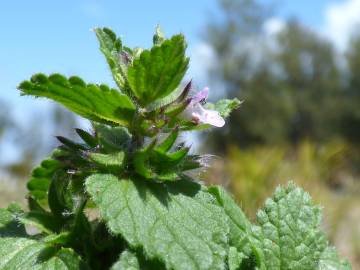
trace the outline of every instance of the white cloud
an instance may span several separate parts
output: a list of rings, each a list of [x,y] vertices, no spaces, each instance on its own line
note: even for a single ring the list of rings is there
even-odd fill
[[[273,17],[264,22],[263,29],[265,33],[265,34],[271,36],[271,35],[275,35],[285,28],[285,24],[284,20],[281,19],[276,17]]]
[[[325,22],[322,31],[325,35],[333,41],[338,48],[342,51],[346,49],[349,39],[356,29],[360,24],[360,0],[347,0],[340,3],[334,3],[329,5],[325,10]]]
[[[205,83],[208,79],[207,74],[208,76],[208,70],[214,66],[216,57],[215,53],[212,47],[208,43],[204,42],[199,42],[190,48],[190,58],[191,60],[188,75],[192,78],[198,83]]]

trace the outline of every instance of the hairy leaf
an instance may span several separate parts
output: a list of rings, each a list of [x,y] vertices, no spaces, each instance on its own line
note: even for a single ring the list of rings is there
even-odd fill
[[[209,192],[214,195],[219,205],[223,208],[225,212],[228,217],[230,230],[229,239],[230,245],[236,248],[238,252],[242,253],[249,257],[252,253],[251,242],[250,238],[252,233],[251,230],[252,225],[243,212],[239,207],[234,201],[232,197],[222,188],[218,186],[213,186],[208,189]]]
[[[260,269],[279,270],[304,270],[317,269],[323,252],[327,245],[327,241],[324,235],[319,228],[321,217],[320,208],[313,205],[309,194],[291,184],[286,188],[278,188],[272,198],[267,200],[263,209],[258,212],[257,217],[257,223],[260,225],[254,227],[255,242],[261,253],[261,265]]]
[[[53,176],[57,170],[61,169],[64,166],[60,162],[51,158],[49,158],[42,161],[40,165],[33,170],[29,182],[27,183],[27,187],[31,196],[37,201],[44,205],[48,205],[46,201],[49,187]]]
[[[5,237],[0,239],[0,270],[67,270],[78,270],[87,269],[84,263],[80,260],[79,256],[75,254],[73,250],[66,248],[60,248],[60,249],[50,246],[43,242],[24,238]]]
[[[99,175],[91,175],[86,182],[86,189],[99,208],[102,217],[107,223],[110,230],[115,234],[119,234],[124,237],[131,247],[143,249],[147,258],[162,260],[168,269],[224,269],[228,247],[227,238],[228,230],[227,219],[220,207],[214,204],[213,198],[209,193],[201,191],[201,186],[186,180],[174,182],[169,184],[159,184],[136,180],[121,180],[112,175]]]
[[[103,125],[99,124],[95,124],[94,127],[98,137],[101,144],[105,149],[104,150],[111,153],[120,150],[126,150],[130,143],[131,139],[131,135],[126,128],[120,127],[113,127],[113,128]]]
[[[115,166],[116,167],[120,167],[123,165],[124,157],[124,152],[117,152],[109,154],[96,153],[92,153],[90,154],[90,158],[96,163],[97,163],[106,167],[111,167]]]
[[[128,78],[131,89],[141,105],[147,105],[159,99],[167,96],[173,92],[179,85],[187,69],[189,60],[185,55],[186,44],[183,35],[175,35],[170,39],[163,41],[161,45],[153,47],[151,50],[144,50],[141,54],[139,58],[134,60],[133,65],[128,68]]]
[[[33,240],[28,237],[25,231],[25,227],[21,224],[24,217],[19,217],[22,213],[11,212],[10,210],[0,209],[0,270],[31,270],[35,269],[52,270],[72,270],[87,269],[78,256],[70,249],[57,248],[51,245],[46,239],[42,240]]]
[[[160,26],[158,25],[156,28],[155,33],[153,37],[153,42],[154,46],[158,46],[162,44],[163,41],[165,41],[165,36]]]
[[[63,105],[72,111],[90,120],[107,124],[128,126],[135,111],[134,105],[129,98],[114,89],[109,89],[106,85],[85,84],[79,77],[71,77],[68,79],[59,74],[54,74],[48,77],[43,74],[37,74],[32,77],[30,81],[25,81],[20,84],[18,88],[24,95],[32,95],[38,97],[45,97],[53,100]]]
[[[130,61],[128,58],[128,54],[123,48],[122,43],[120,38],[116,36],[116,34],[111,30],[107,28],[95,28],[94,30],[100,44],[100,50],[104,55],[108,63],[113,76],[114,80],[121,90],[128,94],[127,75],[127,67]]]
[[[341,260],[334,247],[327,247],[321,255],[319,266],[318,270],[350,270],[352,269],[350,263],[345,260]]]
[[[223,118],[227,118],[233,110],[237,109],[240,106],[241,102],[236,98],[232,99],[223,99],[214,104],[210,103],[207,103],[205,107],[208,109],[212,109],[218,111]]]
[[[139,261],[135,253],[125,250],[121,255],[118,261],[112,266],[111,270],[126,270],[124,269],[131,270],[141,270],[140,266]]]

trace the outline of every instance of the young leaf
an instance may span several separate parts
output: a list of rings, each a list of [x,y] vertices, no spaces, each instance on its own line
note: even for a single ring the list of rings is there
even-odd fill
[[[108,63],[113,76],[114,80],[121,90],[125,90],[126,88],[127,66],[126,62],[122,61],[121,55],[123,52],[121,39],[115,36],[117,35],[108,28],[95,28],[94,30],[100,44],[100,50],[104,55]]]
[[[27,183],[27,187],[32,198],[36,201],[43,205],[47,205],[46,199],[47,197],[48,191],[52,178],[56,171],[62,168],[64,166],[60,162],[51,158],[49,158],[42,161],[40,165],[33,170],[29,182]],[[57,151],[54,151],[53,155]]]
[[[155,33],[153,37],[153,42],[154,46],[158,46],[162,44],[165,40],[165,36],[160,26],[158,25],[156,28]]]
[[[106,221],[111,232],[122,236],[131,247],[144,249],[145,256],[150,259],[160,259],[168,269],[182,270],[193,269],[224,269],[228,246],[227,236],[228,232],[227,218],[219,207],[213,203],[213,198],[209,193],[201,191],[201,186],[186,180],[178,181],[167,184],[157,184],[146,181],[118,179],[115,175],[91,175],[86,181],[86,189],[99,208],[102,218]]]
[[[107,152],[112,152],[120,150],[126,150],[130,144],[131,140],[131,135],[126,128],[121,127],[117,127],[113,128],[100,124],[95,124],[94,127],[100,142]]]
[[[235,99],[223,99],[214,104],[210,103],[208,103],[204,106],[208,109],[212,109],[218,111],[223,118],[227,118],[230,114],[231,112],[239,107],[241,103],[237,98],[233,98]]]
[[[161,153],[165,153],[170,150],[173,145],[175,142],[179,134],[179,132],[178,128],[177,128],[173,130],[163,142],[156,147],[155,148],[154,150],[159,152]]]
[[[129,98],[114,89],[110,89],[91,84],[86,85],[79,77],[71,77],[68,79],[58,74],[54,74],[48,77],[42,74],[37,74],[32,77],[30,81],[25,81],[20,84],[18,88],[24,95],[32,95],[38,97],[45,97],[53,100],[63,105],[72,111],[90,120],[111,125],[119,125],[128,126],[132,119],[135,109],[134,105]]]
[[[183,35],[176,35],[169,39],[164,41],[160,46],[156,46],[149,50],[144,50],[141,54],[139,58],[134,60],[133,65],[128,68],[128,78],[130,86],[134,94],[137,98],[140,104],[146,106],[154,101],[167,96],[173,92],[180,83],[188,67],[189,59],[185,57],[186,44]]]
[[[318,268],[321,257],[327,245],[327,241],[320,229],[321,212],[319,207],[313,205],[309,194],[291,184],[286,188],[278,188],[272,198],[267,200],[263,209],[258,212],[257,217],[257,223],[260,225],[254,227],[255,244],[261,252],[260,269],[282,270],[287,269],[306,270]]]
[[[122,167],[125,155],[124,152],[117,152],[109,154],[96,153],[92,153],[90,154],[90,158],[96,163],[103,166],[108,167]]]
[[[96,138],[89,133],[81,129],[77,128],[75,130],[76,132],[79,136],[88,146],[93,148],[97,146],[97,142]]]

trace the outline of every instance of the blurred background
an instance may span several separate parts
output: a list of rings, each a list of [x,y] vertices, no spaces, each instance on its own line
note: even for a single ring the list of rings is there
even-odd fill
[[[197,88],[210,87],[211,99],[238,97],[243,103],[227,122],[225,128],[201,134],[201,139],[192,137],[196,150],[217,155],[210,170],[200,177],[211,183],[221,184],[233,192],[236,199],[250,217],[254,218],[257,209],[278,185],[293,180],[310,192],[316,202],[324,207],[324,227],[330,237],[330,241],[338,247],[341,254],[352,261],[354,270],[360,268],[360,0],[272,0],[263,0],[133,1],[68,0],[55,2],[41,0],[37,1],[7,1],[0,4],[0,30],[0,208],[14,200],[24,202],[25,184],[33,166],[46,156],[56,144],[55,135],[74,137],[73,128],[77,126],[87,128],[89,123],[48,101],[19,96],[16,86],[36,72],[52,73],[57,72],[67,75],[78,75],[88,82],[102,82],[114,85],[91,28],[97,26],[110,26],[130,46],[150,47],[155,25],[160,24],[168,36],[182,31],[187,37],[191,62],[187,78],[192,78]]]

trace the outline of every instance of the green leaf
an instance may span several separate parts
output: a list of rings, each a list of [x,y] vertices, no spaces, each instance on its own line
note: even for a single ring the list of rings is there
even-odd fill
[[[334,247],[327,247],[321,255],[319,266],[318,270],[352,270],[351,266],[349,262],[345,260],[341,260]]]
[[[124,152],[116,152],[114,153],[108,154],[96,153],[92,153],[90,154],[90,158],[96,163],[105,167],[117,167],[121,168],[122,167],[125,156]]]
[[[96,138],[89,133],[81,129],[77,128],[75,130],[76,132],[83,141],[89,146],[93,148],[97,146],[97,142]]]
[[[230,247],[229,251],[228,260],[229,270],[235,270],[242,269],[240,268],[244,259],[247,258],[243,253],[239,253],[235,247]]]
[[[260,269],[279,270],[302,270],[317,269],[323,253],[327,245],[327,241],[320,229],[321,212],[319,207],[313,205],[309,194],[291,184],[286,188],[278,188],[272,198],[267,200],[263,209],[258,212],[257,217],[257,223],[260,225],[253,228],[254,234],[256,238],[255,243],[261,252]]]
[[[59,230],[60,229],[59,222],[56,217],[51,214],[51,213],[40,211],[29,211],[31,212],[24,213],[18,216],[17,219],[22,224],[31,226],[36,228],[41,232],[43,232],[47,234],[50,234]]]
[[[228,248],[228,241],[227,237],[229,230],[226,217],[221,208],[214,204],[213,196],[206,192],[202,191],[200,185],[184,180],[163,184],[159,184],[146,181],[135,180],[121,180],[112,175],[103,175],[99,174],[90,176],[86,181],[86,189],[99,208],[101,216],[106,222],[111,232],[120,235],[134,248],[140,248],[144,251],[146,258],[162,260],[168,269],[224,269]]]
[[[119,259],[111,268],[111,270],[161,270],[165,270],[166,268],[160,262],[156,261],[150,261],[145,259],[144,256],[128,250],[125,250],[121,255]]]
[[[159,152],[161,153],[165,153],[170,150],[173,145],[175,142],[179,134],[179,130],[180,129],[176,128],[168,135],[168,137],[163,140],[163,142],[158,145],[154,150]]]
[[[43,242],[24,238],[5,237],[0,239],[0,270],[14,270],[18,269],[25,270],[76,270],[88,269],[75,252],[68,248],[60,248],[60,249],[50,246]]]
[[[188,67],[189,59],[185,57],[186,44],[183,35],[176,35],[169,39],[164,41],[160,46],[156,46],[149,50],[144,50],[141,54],[139,58],[134,60],[133,65],[128,68],[128,78],[130,86],[140,104],[145,106],[159,99],[170,95],[179,85]]]
[[[162,44],[165,40],[165,36],[160,26],[158,25],[157,25],[154,36],[153,37],[153,44],[154,46],[158,46]]]
[[[126,128],[120,127],[110,127],[103,125],[99,124],[95,124],[94,127],[100,142],[107,152],[112,152],[120,150],[127,150],[130,144],[131,140],[131,135]]]
[[[227,118],[230,114],[231,112],[239,107],[241,103],[237,98],[233,98],[235,99],[223,99],[214,104],[210,103],[208,103],[204,106],[208,109],[212,109],[218,111],[223,118]]]
[[[230,230],[229,239],[230,245],[236,248],[238,252],[244,253],[249,258],[252,254],[251,240],[250,240],[252,233],[251,229],[252,225],[243,212],[240,207],[236,204],[231,196],[222,188],[218,186],[211,186],[208,190],[216,199],[219,205],[223,208],[225,212],[228,217]]]
[[[5,209],[0,209],[0,240],[2,236],[3,237],[13,237],[18,236],[18,237],[22,236],[26,236],[26,234],[25,227],[17,221],[14,214],[9,211]]]
[[[54,74],[48,77],[42,74],[32,76],[31,81],[25,81],[20,84],[18,88],[24,95],[32,95],[38,97],[45,97],[53,100],[63,105],[72,111],[87,119],[102,123],[113,125],[119,125],[128,126],[132,118],[135,111],[134,105],[129,98],[116,90],[92,84],[86,85],[79,77],[71,77],[68,79],[58,74]]]
[[[126,250],[121,255],[119,259],[111,268],[111,270],[143,270],[140,267],[139,261],[135,253],[134,253],[130,251]]]
[[[30,180],[27,184],[28,189],[31,197],[38,202],[43,205],[47,205],[47,200],[46,202],[49,187],[53,176],[59,169],[63,168],[63,165],[59,161],[49,158],[42,161],[41,164],[32,171]],[[57,152],[55,150],[52,155]]]
[[[114,80],[121,90],[123,90],[127,95],[127,69],[128,61],[126,57],[127,53],[123,49],[122,43],[120,38],[116,37],[116,34],[107,28],[95,28],[94,30],[100,44],[100,50],[104,55],[108,63],[113,76]]]

